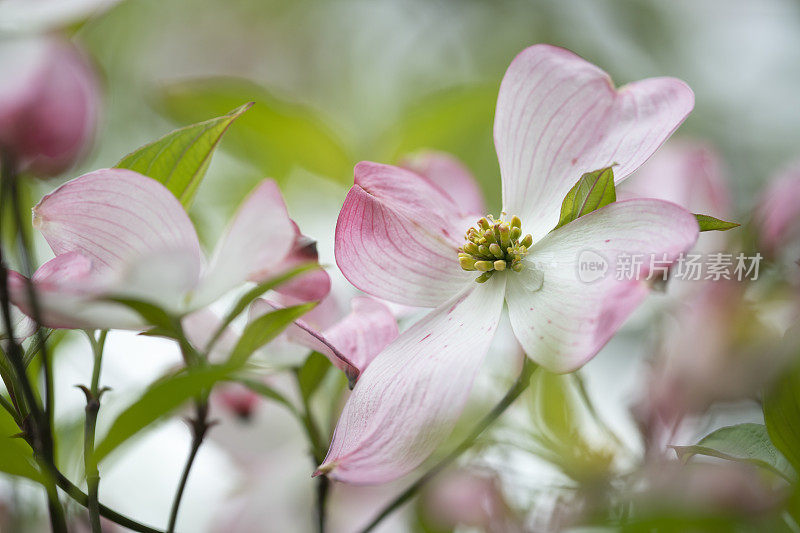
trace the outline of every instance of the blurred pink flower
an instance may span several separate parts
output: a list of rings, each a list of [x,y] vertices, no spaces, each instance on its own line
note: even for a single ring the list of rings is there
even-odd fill
[[[288,215],[277,185],[271,180],[263,180],[244,201],[218,244],[213,257],[207,261],[201,250],[195,230],[186,212],[173,194],[157,181],[132,171],[121,169],[103,169],[74,179],[43,198],[34,209],[34,222],[57,256],[40,267],[33,276],[45,325],[58,328],[138,329],[146,326],[142,318],[127,307],[105,300],[110,297],[128,297],[152,302],[176,314],[183,314],[208,305],[228,291],[248,281],[260,282],[280,272],[297,253],[298,231]],[[13,302],[24,312],[31,315],[24,277],[11,271],[9,282]],[[313,276],[312,281],[318,287],[302,293],[324,296],[330,287],[328,277]],[[303,247],[307,260],[314,260]]]
[[[233,383],[234,384],[225,384],[221,386],[217,386],[212,393],[212,404],[221,406],[225,410],[234,414],[239,418],[245,420],[249,420],[262,397],[250,389],[242,385]]]
[[[21,169],[41,177],[59,174],[74,164],[78,157],[85,152],[95,132],[100,97],[97,77],[87,58],[72,43],[52,37],[27,37],[0,41],[0,77],[4,81],[0,87],[0,149],[14,157]]]
[[[757,466],[742,463],[728,462],[721,464],[694,462],[684,465],[675,462],[652,464],[642,472],[641,488],[633,497],[639,516],[663,516],[671,514],[679,516],[691,516],[696,513],[712,516],[716,514],[743,516],[751,519],[776,508],[788,496],[785,485],[777,486],[761,473]]]
[[[633,175],[621,185],[617,191],[617,199],[640,198],[655,198],[675,203],[695,213],[707,214],[721,218],[731,215],[732,203],[731,194],[725,175],[720,155],[712,148],[704,143],[685,140],[670,140],[645,164]]]
[[[451,471],[434,481],[424,494],[424,507],[429,518],[438,528],[449,529],[460,525],[476,528],[489,533],[508,533],[516,531],[523,531],[522,525],[505,502],[499,480],[492,474],[475,472],[464,470]]]
[[[669,78],[647,79],[615,90],[606,73],[567,50],[539,44],[523,51],[511,64],[501,85],[493,133],[501,171],[505,212],[521,227],[519,245],[525,246],[519,264],[503,263],[485,283],[476,283],[476,272],[465,271],[459,264],[461,237],[478,215],[453,198],[462,194],[406,169],[366,162],[356,165],[354,187],[349,191],[336,226],[336,262],[349,281],[368,294],[406,305],[436,308],[380,353],[359,380],[342,413],[327,457],[317,472],[351,483],[380,483],[395,479],[415,469],[450,432],[465,404],[471,385],[495,332],[505,299],[515,335],[531,358],[552,371],[567,372],[578,368],[596,354],[649,291],[647,284],[637,279],[620,281],[612,273],[593,283],[581,283],[576,272],[578,254],[588,249],[609,258],[623,254],[658,253],[671,261],[694,244],[699,230],[693,215],[673,204],[648,198],[617,202],[552,231],[558,222],[562,199],[583,173],[616,163],[614,174],[621,180],[641,165],[673,132],[693,108],[693,92],[681,81]],[[505,272],[506,264],[520,271]]]
[[[755,214],[755,219],[759,233],[760,242],[765,251],[773,255],[779,252],[781,248],[792,243],[800,243],[800,162],[796,162],[774,177],[759,201]]]
[[[701,414],[714,403],[756,398],[765,385],[769,384],[787,362],[787,355],[780,348],[782,332],[759,315],[757,303],[745,299],[746,284],[736,281],[719,281],[693,284],[692,290],[676,308],[673,316],[666,316],[652,367],[642,385],[641,402],[633,409],[644,435],[648,453],[662,454],[667,444],[674,444],[680,425],[688,416]]]

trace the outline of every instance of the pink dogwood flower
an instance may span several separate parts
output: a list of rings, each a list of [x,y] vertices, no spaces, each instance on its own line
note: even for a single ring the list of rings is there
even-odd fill
[[[43,198],[34,209],[34,225],[43,235],[55,254],[54,258],[40,267],[32,277],[40,302],[43,325],[57,328],[140,329],[147,325],[139,315],[123,305],[108,301],[108,297],[125,297],[149,301],[179,316],[201,308],[248,281],[259,282],[283,272],[289,264],[315,260],[312,250],[289,217],[278,187],[272,180],[263,180],[243,202],[209,260],[203,254],[193,225],[184,209],[172,193],[156,180],[126,169],[104,169],[87,174],[68,182]],[[26,314],[31,314],[24,277],[11,271],[9,281],[12,300]],[[330,279],[313,273],[300,295],[305,298],[323,298],[330,288]]]
[[[0,77],[4,80],[0,87],[0,149],[12,156],[21,169],[39,177],[57,175],[71,166],[86,150],[95,132],[100,97],[97,77],[87,58],[70,42],[51,37],[25,37],[0,41]]]
[[[732,213],[732,198],[721,155],[713,148],[704,142],[685,140],[671,140],[632,176],[621,185],[617,192],[617,199],[640,198],[656,198],[672,202],[695,213],[707,214],[719,217],[729,217]]]
[[[472,217],[454,197],[460,192],[446,189],[410,170],[368,162],[359,163],[336,227],[336,262],[349,281],[368,294],[406,305],[435,308],[376,356],[359,380],[343,410],[327,456],[317,472],[350,483],[382,483],[403,476],[418,466],[452,430],[491,342],[505,301],[515,335],[531,359],[557,373],[574,371],[594,356],[648,293],[646,265],[638,278],[626,279],[615,276],[615,259],[626,254],[655,254],[671,262],[695,243],[699,230],[694,216],[678,205],[654,199],[618,201],[555,229],[564,197],[583,173],[612,165],[618,180],[637,169],[675,130],[693,108],[693,93],[684,82],[670,78],[652,78],[615,89],[607,73],[565,49],[539,44],[523,51],[511,64],[500,87],[493,133],[502,176],[503,214],[498,220]],[[587,251],[595,262],[606,262],[606,275],[585,283],[577,274],[578,256]],[[482,237],[497,259],[476,261],[474,250]]]

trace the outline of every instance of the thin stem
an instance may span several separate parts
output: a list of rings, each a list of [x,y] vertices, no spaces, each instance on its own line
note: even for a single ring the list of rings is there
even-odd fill
[[[418,493],[421,488],[452,463],[473,445],[479,436],[503,414],[506,410],[522,393],[529,385],[531,376],[537,365],[525,357],[522,370],[516,381],[501,400],[475,427],[472,431],[458,446],[424,474],[414,483],[385,507],[370,524],[363,529],[361,533],[367,533],[375,528],[387,517]]]
[[[9,289],[8,284],[8,270],[6,265],[5,254],[2,246],[0,246],[0,304],[2,308],[3,324],[8,336],[8,343],[7,357],[17,378],[22,394],[22,399],[31,415],[36,417],[39,409],[33,390],[27,376],[21,348],[15,336],[12,320]],[[9,181],[16,179],[11,169],[11,163],[7,157],[3,155],[0,159],[0,169],[2,173],[0,177],[0,213],[2,213],[7,197],[6,188]],[[0,216],[0,223],[4,218]],[[0,234],[2,229],[0,224]]]
[[[26,290],[32,317],[36,325],[36,335],[39,343],[45,382],[45,394],[44,411],[48,428],[52,428],[54,417],[54,401],[52,367],[48,352],[45,335],[42,328],[41,309],[32,279],[34,261],[31,244],[28,238],[28,233],[25,228],[21,205],[21,201],[17,176],[12,176],[8,184],[14,214],[22,271],[26,278]]]
[[[185,488],[194,462],[199,449],[209,428],[208,417],[208,407],[207,403],[197,403],[197,417],[190,421],[193,436],[190,453],[187,459],[173,502],[171,510],[167,529],[167,533],[174,533],[180,506]]]
[[[107,331],[100,331],[99,337],[95,340],[94,333],[87,332],[93,350],[93,368],[90,389],[83,388],[87,401],[85,412],[84,451],[84,461],[88,492],[88,509],[92,533],[102,533],[100,521],[99,502],[99,488],[100,476],[98,466],[94,458],[94,451],[96,426],[100,405],[100,401],[103,391],[99,389],[99,383],[102,364],[102,359]]]
[[[94,359],[92,378],[90,390],[96,394],[99,392],[99,382],[101,370],[102,358],[106,339],[108,332],[107,330],[102,330],[99,334],[96,342],[92,342]],[[94,341],[93,336],[91,341]]]
[[[48,499],[48,506],[52,530],[57,533],[67,532],[66,520],[55,483],[55,457],[52,433],[52,423],[53,391],[52,374],[48,359],[40,325],[38,305],[33,285],[30,279],[31,259],[23,228],[15,160],[10,154],[3,152],[0,156],[0,214],[6,201],[11,202],[15,220],[15,233],[19,238],[19,242],[24,272],[28,277],[26,282],[29,302],[32,308],[39,338],[42,343],[42,360],[45,376],[46,398],[44,413],[40,408],[27,375],[21,348],[15,338],[11,319],[10,298],[8,287],[8,272],[0,245],[0,300],[5,328],[9,338],[9,357],[22,389],[25,403],[30,414],[29,420],[23,422],[23,432],[31,436],[36,459],[45,476],[45,487]]]
[[[317,508],[317,524],[319,533],[324,533],[326,530],[326,516],[327,498],[330,482],[326,476],[317,476],[317,498],[316,502]]]
[[[94,460],[94,449],[96,424],[99,407],[99,401],[95,398],[88,398],[85,410],[84,453],[84,462],[87,482],[88,500],[87,506],[92,533],[101,533],[99,509],[99,483],[100,479],[98,467]]]
[[[163,533],[161,530],[142,524],[105,506],[100,503],[99,508],[100,515],[115,523],[133,531],[141,533]],[[61,489],[71,498],[76,502],[84,507],[88,507],[89,497],[84,493],[75,485],[68,480],[63,474],[57,472],[56,482]]]
[[[302,407],[302,411],[297,413],[306,431],[311,447],[311,459],[312,459],[314,469],[323,462],[325,457],[325,445],[311,413],[310,405],[307,397],[301,391]],[[326,529],[326,512],[327,496],[329,488],[329,479],[325,476],[317,476],[317,488],[316,509],[318,533],[324,533]],[[300,383],[300,379],[297,368],[294,373],[299,389]]]

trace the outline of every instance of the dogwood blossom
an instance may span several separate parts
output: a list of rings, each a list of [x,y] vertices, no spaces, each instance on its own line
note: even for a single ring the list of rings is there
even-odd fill
[[[263,180],[243,202],[209,260],[203,255],[193,224],[175,196],[156,180],[126,169],[103,169],[82,176],[63,185],[42,199],[34,209],[34,226],[44,235],[56,257],[42,265],[32,277],[38,295],[43,324],[55,328],[138,329],[147,326],[139,315],[125,306],[109,301],[108,297],[125,297],[148,301],[176,314],[184,314],[211,303],[228,291],[248,281],[260,282],[280,274],[291,264],[315,260],[315,254],[289,217],[278,187],[272,180]],[[13,303],[30,316],[31,312],[24,278],[16,272],[10,272],[9,283]],[[308,277],[300,295],[307,299],[321,299],[330,290],[330,280],[325,274]]]
[[[694,245],[699,231],[694,215],[674,204],[654,199],[618,201],[557,228],[563,198],[583,173],[613,165],[616,178],[621,180],[641,165],[675,130],[693,108],[693,94],[684,82],[670,78],[652,78],[615,89],[606,73],[567,50],[539,44],[523,51],[511,64],[500,87],[493,133],[502,176],[503,212],[499,218],[469,216],[453,192],[407,169],[367,162],[356,165],[355,184],[348,193],[336,227],[336,262],[349,281],[368,294],[406,305],[435,308],[379,354],[361,376],[342,413],[327,457],[317,472],[345,482],[378,484],[400,477],[418,466],[450,432],[466,401],[472,383],[493,338],[505,300],[515,335],[531,359],[557,373],[575,370],[594,357],[649,291],[644,269],[640,279],[617,279],[612,268],[615,258],[623,254],[656,253],[671,261]],[[585,284],[577,274],[579,255],[588,250],[611,268],[606,275]]]

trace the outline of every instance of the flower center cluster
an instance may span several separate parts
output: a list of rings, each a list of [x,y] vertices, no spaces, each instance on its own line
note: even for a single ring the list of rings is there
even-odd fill
[[[465,236],[466,243],[459,249],[459,262],[462,268],[467,271],[479,271],[483,273],[475,280],[479,283],[485,282],[497,271],[502,271],[510,269],[518,273],[523,267],[522,260],[532,244],[532,236],[529,234],[522,238],[521,221],[517,216],[512,217],[510,222],[505,221],[502,214],[499,220],[495,220],[492,215],[479,219],[476,226],[468,229]]]

